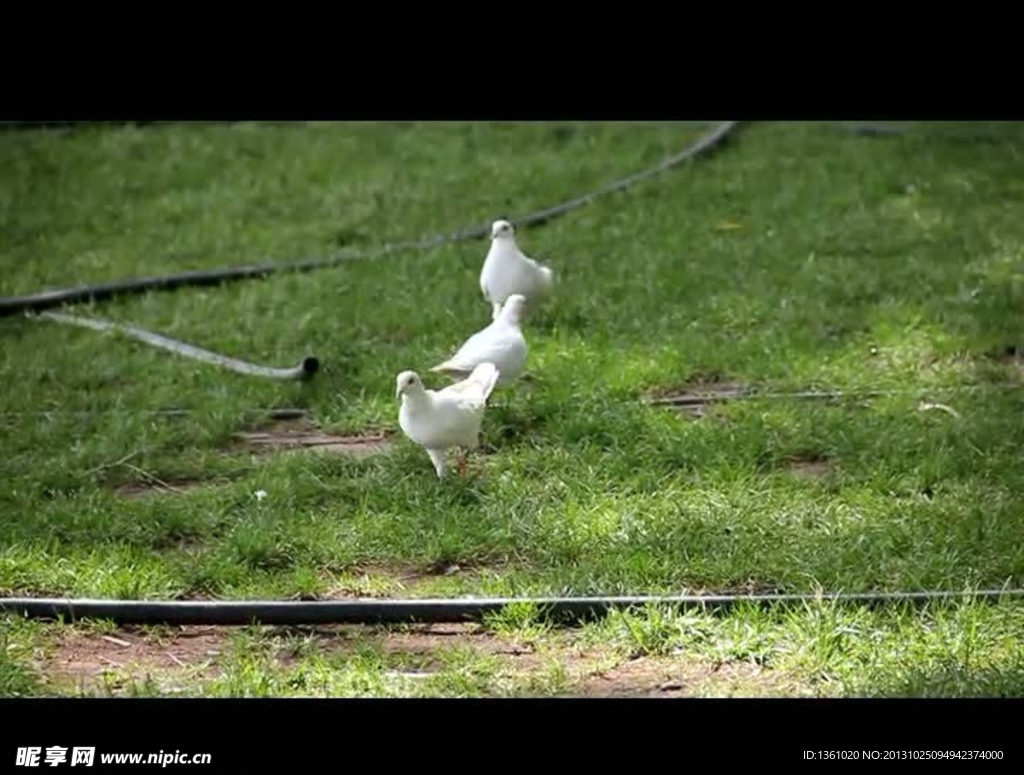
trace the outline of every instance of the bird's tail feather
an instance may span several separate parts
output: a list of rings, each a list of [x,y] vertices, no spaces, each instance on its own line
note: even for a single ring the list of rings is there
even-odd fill
[[[450,360],[434,366],[428,370],[432,372],[444,373],[456,376],[466,377],[470,374],[470,370],[463,367]]]
[[[481,397],[485,400],[489,397],[495,387],[499,377],[499,372],[496,366],[492,363],[488,362],[484,362],[475,367],[471,374],[465,381],[467,387],[471,386],[479,389]]]
[[[541,278],[541,286],[546,290],[550,290],[554,283],[554,272],[550,267],[542,266],[540,274]]]

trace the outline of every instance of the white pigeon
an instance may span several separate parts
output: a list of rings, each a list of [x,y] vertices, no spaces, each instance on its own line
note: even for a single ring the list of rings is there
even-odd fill
[[[430,371],[444,373],[463,379],[482,363],[493,363],[499,371],[497,386],[506,386],[520,377],[524,371],[528,352],[528,346],[521,330],[521,324],[526,302],[525,296],[513,293],[506,301],[495,320],[485,328],[472,335],[450,359],[430,369]]]
[[[492,304],[492,319],[497,319],[503,304],[512,294],[520,294],[530,300],[548,293],[554,282],[553,270],[522,254],[516,243],[514,229],[508,221],[497,220],[492,223],[491,245],[481,270],[480,285],[484,298]]]
[[[499,377],[498,369],[493,363],[482,363],[474,369],[468,378],[437,391],[426,389],[417,373],[404,370],[396,379],[396,398],[400,396],[402,400],[399,416],[399,424],[406,436],[424,448],[432,461],[439,479],[447,475],[445,453],[449,448],[462,447],[465,451],[459,462],[460,473],[465,473],[466,457],[479,446],[479,435],[486,403]]]

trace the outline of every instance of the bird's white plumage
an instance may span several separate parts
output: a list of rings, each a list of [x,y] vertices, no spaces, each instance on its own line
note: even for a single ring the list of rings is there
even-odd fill
[[[469,337],[454,355],[446,361],[432,368],[432,372],[441,372],[465,378],[481,363],[493,363],[499,371],[498,387],[507,385],[519,378],[524,371],[528,352],[528,347],[521,329],[521,324],[526,298],[518,293],[509,296],[495,320],[486,327]]]
[[[468,378],[437,391],[426,389],[416,372],[406,371],[398,375],[396,382],[396,393],[403,399],[399,413],[399,424],[406,436],[426,450],[440,479],[448,472],[443,454],[450,448],[461,447],[471,452],[479,446],[479,435],[487,400],[496,385],[499,375],[497,367],[491,363],[481,363],[472,372]]]
[[[543,297],[550,291],[554,281],[554,274],[551,268],[543,265],[522,253],[516,242],[514,229],[508,221],[498,220],[492,223],[492,242],[480,273],[480,285],[484,298],[492,304],[492,317],[496,320],[507,299],[514,294],[520,294],[530,301]]]

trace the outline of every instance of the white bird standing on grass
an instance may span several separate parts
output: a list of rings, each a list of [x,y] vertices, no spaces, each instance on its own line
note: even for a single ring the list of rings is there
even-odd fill
[[[399,416],[399,424],[406,436],[424,448],[432,461],[439,479],[447,475],[445,452],[450,448],[461,447],[465,450],[459,461],[459,472],[465,474],[467,454],[479,448],[479,435],[486,403],[499,377],[499,371],[493,363],[482,363],[475,368],[468,378],[437,391],[426,389],[417,373],[407,370],[398,375],[396,382],[396,398],[400,396],[402,400]]]
[[[505,386],[519,378],[524,371],[528,352],[528,347],[521,329],[526,300],[522,294],[513,294],[507,298],[499,313],[491,324],[471,336],[450,359],[429,369],[433,372],[445,373],[455,377],[464,378],[482,363],[493,363],[499,371],[497,386]]]
[[[514,229],[508,221],[497,220],[492,223],[491,245],[481,270],[480,285],[484,298],[492,304],[492,319],[496,319],[507,299],[514,294],[520,294],[531,300],[544,296],[550,291],[554,281],[553,270],[539,263],[521,252],[516,242]]]

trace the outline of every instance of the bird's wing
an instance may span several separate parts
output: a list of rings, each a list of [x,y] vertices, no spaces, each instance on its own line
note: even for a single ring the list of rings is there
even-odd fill
[[[522,253],[523,260],[531,268],[530,275],[536,285],[543,289],[549,288],[553,280],[553,270],[546,265]]]
[[[453,356],[444,362],[432,368],[431,371],[469,372],[478,364],[491,361],[500,360],[501,354],[513,344],[515,333],[504,326],[492,325],[471,336]]]
[[[466,379],[446,387],[437,392],[439,399],[445,402],[452,401],[465,409],[478,410],[484,407],[497,382],[499,375],[498,368],[488,361],[479,364]]]
[[[488,276],[486,264],[484,268],[481,272],[479,283],[485,301],[491,302],[491,297],[488,288]]]
[[[492,300],[489,289],[492,276],[494,272],[493,244],[487,254],[480,272],[479,283],[483,296],[486,301],[491,302]]]

